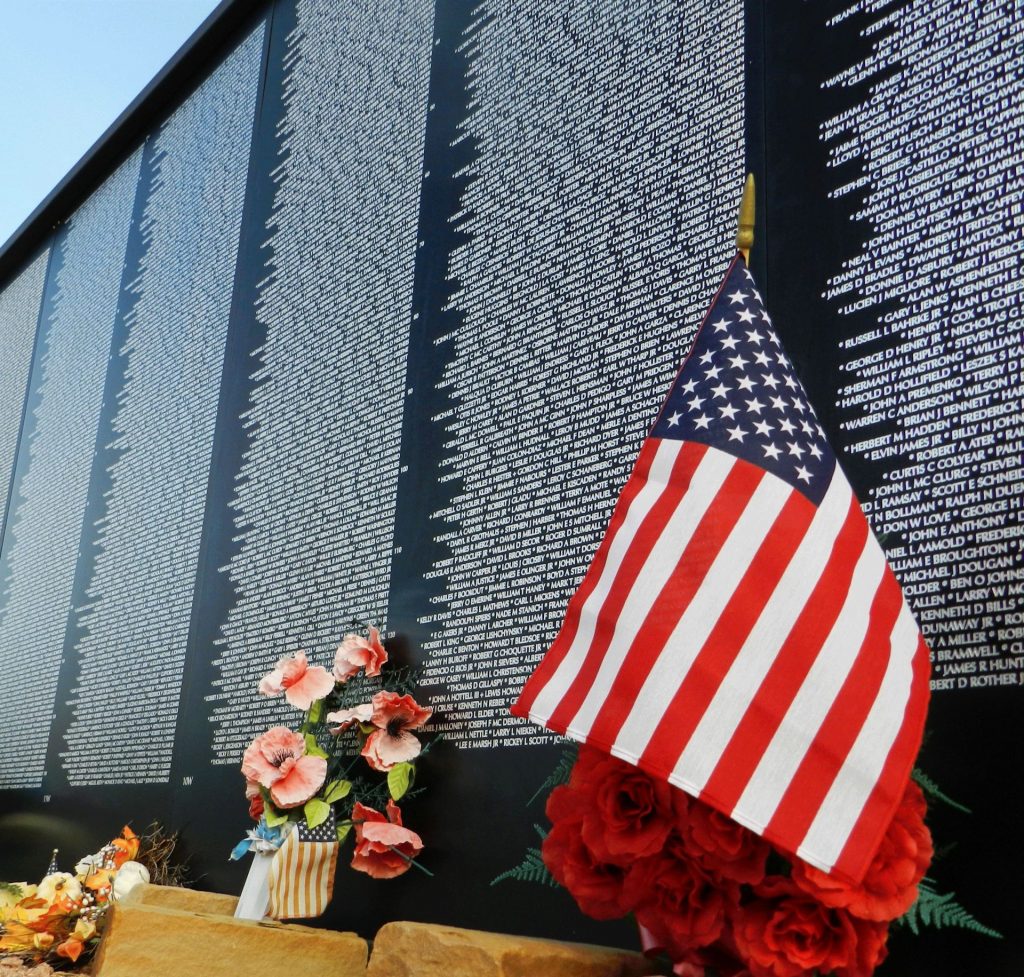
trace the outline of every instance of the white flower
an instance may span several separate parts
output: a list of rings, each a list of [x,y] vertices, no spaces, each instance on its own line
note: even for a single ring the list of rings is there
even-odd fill
[[[123,863],[115,875],[112,888],[113,892],[113,898],[116,900],[124,898],[133,888],[141,883],[148,883],[150,879],[150,874],[147,868],[139,862],[129,860]]]
[[[75,874],[80,879],[86,878],[98,869],[102,868],[104,860],[104,853],[100,851],[82,858],[75,866]]]
[[[68,872],[58,872],[45,876],[39,885],[37,892],[38,898],[44,899],[48,904],[52,904],[60,898],[64,897],[76,901],[82,896],[82,888],[80,882]]]

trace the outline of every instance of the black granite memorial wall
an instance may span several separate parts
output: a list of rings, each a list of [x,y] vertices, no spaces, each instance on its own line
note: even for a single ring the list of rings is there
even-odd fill
[[[1017,5],[915,0],[768,4],[687,0],[577,4],[503,0],[279,0],[226,6],[206,37],[201,70],[110,136],[110,163],[20,261],[0,253],[0,490],[5,491],[0,559],[0,877],[39,876],[53,844],[77,858],[130,820],[180,828],[201,886],[237,892],[246,870],[226,857],[247,826],[239,756],[253,736],[286,714],[254,689],[279,656],[300,647],[325,664],[350,619],[378,624],[396,658],[418,664],[443,740],[424,761],[415,815],[432,879],[413,873],[386,884],[341,871],[327,923],[368,932],[395,917],[611,943],[630,943],[630,927],[586,921],[563,893],[490,879],[520,859],[543,812],[525,804],[560,756],[556,738],[508,715],[507,708],[556,631],[640,445],[730,257],[743,172],[755,171],[760,192],[755,268],[778,329],[933,650],[932,715],[922,761],[929,774],[976,813],[934,812],[938,840],[959,842],[934,871],[982,919],[1012,935],[1000,944],[955,931],[893,939],[892,972],[1017,974],[1024,959],[1012,910],[1024,896],[1015,828],[1022,799],[1012,765],[1024,671],[1022,207],[1022,26]]]

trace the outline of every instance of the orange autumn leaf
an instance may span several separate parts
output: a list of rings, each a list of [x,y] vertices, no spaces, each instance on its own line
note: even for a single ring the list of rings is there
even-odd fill
[[[33,948],[35,932],[27,926],[19,922],[13,921],[4,922],[3,930],[0,934],[0,950],[19,952]]]
[[[113,840],[112,844],[116,851],[113,857],[116,868],[120,868],[125,861],[134,860],[140,848],[140,840],[128,826],[124,826],[122,830],[122,837]]]
[[[56,953],[61,956],[75,962],[84,950],[84,943],[80,940],[72,936],[61,943],[56,947]]]
[[[26,927],[38,933],[49,933],[57,935],[67,932],[70,928],[69,911],[69,906],[56,904],[51,905],[45,914],[35,919],[24,923]]]
[[[16,905],[19,909],[31,910],[48,907],[49,903],[47,901],[36,896],[30,896],[19,901]]]
[[[97,933],[97,927],[95,922],[80,917],[77,922],[72,933],[73,937],[85,942],[93,938]]]
[[[108,889],[112,886],[116,871],[112,869],[104,869],[100,868],[93,872],[85,879],[84,884],[86,887],[96,892]]]

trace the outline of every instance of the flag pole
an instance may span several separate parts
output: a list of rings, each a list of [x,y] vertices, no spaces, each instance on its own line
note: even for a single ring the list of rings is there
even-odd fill
[[[755,203],[755,186],[753,174],[747,174],[739,210],[736,244],[737,250],[742,253],[747,264],[749,264],[749,257],[754,241]]]

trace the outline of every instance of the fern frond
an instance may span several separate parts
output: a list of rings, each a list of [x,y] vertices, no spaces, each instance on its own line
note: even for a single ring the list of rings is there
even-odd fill
[[[938,929],[953,926],[967,929],[980,934],[999,939],[1004,938],[1001,933],[979,922],[961,905],[955,901],[955,893],[940,894],[935,890],[933,881],[925,877],[919,885],[918,898],[908,911],[898,922],[906,924],[915,935],[919,935],[921,927],[928,926]]]
[[[914,768],[911,777],[922,789],[929,798],[942,802],[951,807],[964,813],[971,814],[972,810],[951,798],[942,791],[934,781],[930,778],[919,768]]]
[[[536,848],[528,848],[522,862],[517,866],[500,874],[491,881],[490,885],[493,886],[507,879],[537,883],[557,888],[558,884],[544,864],[540,850]],[[547,833],[538,825],[533,826],[543,842]]]
[[[571,742],[564,748],[561,758],[553,771],[526,803],[529,807],[540,795],[568,782],[578,756],[578,744]]]
[[[4,893],[14,899],[19,900],[23,897],[23,890],[21,886],[15,883],[12,883],[0,881],[0,893]]]

